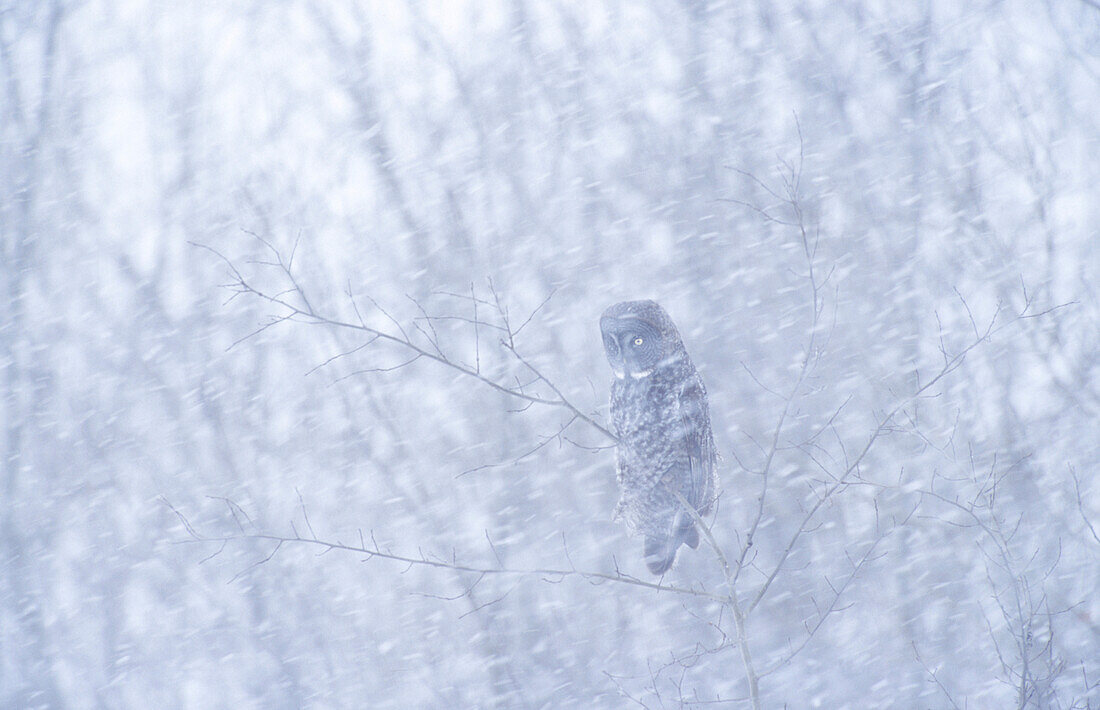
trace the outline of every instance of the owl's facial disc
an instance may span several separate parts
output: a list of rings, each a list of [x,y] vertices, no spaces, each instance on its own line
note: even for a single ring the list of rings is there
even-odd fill
[[[620,346],[618,330],[615,326],[615,319],[607,318],[601,319],[601,329],[606,356],[616,376],[620,379],[625,378],[625,366],[623,360],[623,354]]]
[[[636,380],[649,376],[660,361],[662,349],[659,331],[651,324],[641,319],[629,316],[620,318],[606,317],[601,321],[605,350],[616,376],[622,379],[628,375]]]

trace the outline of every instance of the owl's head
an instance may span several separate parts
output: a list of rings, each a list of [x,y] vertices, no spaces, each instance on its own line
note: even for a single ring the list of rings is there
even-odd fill
[[[683,355],[685,351],[679,334],[671,319],[662,307],[652,300],[621,302],[610,307],[601,315],[600,326],[606,355],[617,377],[643,378],[649,375],[657,368],[674,361]]]

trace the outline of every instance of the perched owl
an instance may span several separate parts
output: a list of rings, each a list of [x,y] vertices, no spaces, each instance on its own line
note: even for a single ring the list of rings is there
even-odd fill
[[[623,519],[632,533],[643,535],[646,565],[653,574],[662,575],[672,566],[681,543],[696,549],[700,538],[692,516],[684,509],[672,491],[678,491],[703,516],[711,511],[717,493],[716,456],[705,387],[681,340],[680,334],[665,310],[653,300],[621,302],[605,310],[600,322],[605,350],[615,376],[612,382],[610,406],[612,429],[618,438],[617,475],[621,495],[614,517]]]

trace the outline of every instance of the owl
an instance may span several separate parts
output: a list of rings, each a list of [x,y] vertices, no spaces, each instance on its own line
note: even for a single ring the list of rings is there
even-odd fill
[[[652,300],[616,303],[603,313],[600,324],[604,347],[614,373],[611,388],[610,410],[612,430],[617,438],[617,478],[621,494],[614,517],[623,520],[633,534],[644,536],[644,557],[651,574],[662,575],[671,567],[681,544],[696,548],[700,537],[693,518],[683,507],[673,491],[678,491],[702,516],[710,512],[715,502],[717,485],[716,468],[717,454],[711,429],[707,397],[704,385],[684,346],[678,330],[664,309]]]

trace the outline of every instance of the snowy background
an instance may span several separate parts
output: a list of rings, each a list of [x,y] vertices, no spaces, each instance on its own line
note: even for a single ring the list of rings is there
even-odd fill
[[[321,1],[153,3],[136,0],[4,0],[0,12],[0,708],[25,708],[1100,707],[1100,6],[1090,0],[750,2]],[[652,588],[639,543],[609,519],[617,496],[610,442],[578,413],[603,423],[610,376],[596,325],[606,305],[639,296],[657,298],[674,317],[709,389],[724,491],[712,532],[732,571],[705,542]],[[337,549],[280,538],[312,538],[383,555]]]

